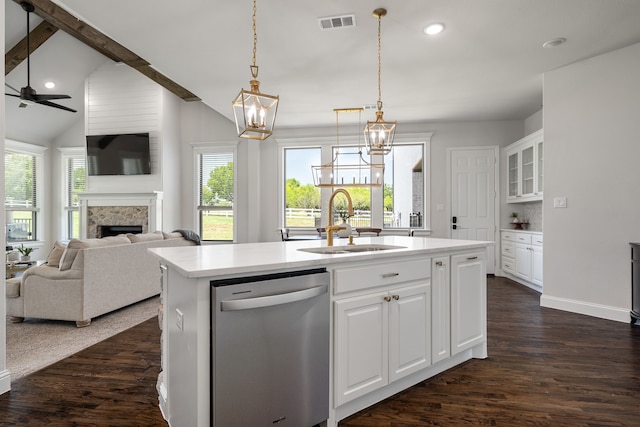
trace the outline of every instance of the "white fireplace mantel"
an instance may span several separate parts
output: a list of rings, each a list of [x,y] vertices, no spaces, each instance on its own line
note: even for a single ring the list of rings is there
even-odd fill
[[[162,230],[162,213],[163,191],[154,191],[149,193],[91,193],[87,192],[77,193],[80,205],[80,238],[87,238],[88,211],[88,207],[93,206],[147,206],[149,215],[148,224],[148,230]]]

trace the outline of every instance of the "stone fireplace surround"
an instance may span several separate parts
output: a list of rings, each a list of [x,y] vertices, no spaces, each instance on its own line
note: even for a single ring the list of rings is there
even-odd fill
[[[112,226],[142,226],[143,233],[162,230],[162,192],[156,191],[151,193],[79,193],[80,209],[80,238],[99,238],[101,233],[101,226],[107,225]]]

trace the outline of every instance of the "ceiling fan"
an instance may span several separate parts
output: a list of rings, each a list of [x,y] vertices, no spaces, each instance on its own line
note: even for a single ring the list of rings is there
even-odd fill
[[[56,108],[76,113],[77,111],[68,107],[51,102],[51,100],[64,99],[70,99],[70,95],[54,94],[39,95],[30,85],[30,41],[29,37],[30,31],[30,25],[29,16],[35,9],[33,5],[27,2],[21,2],[20,5],[27,13],[27,86],[20,89],[20,91],[5,83],[6,86],[19,94],[5,93],[5,95],[20,98],[21,102],[19,106],[20,108],[24,108],[29,105],[38,104]]]

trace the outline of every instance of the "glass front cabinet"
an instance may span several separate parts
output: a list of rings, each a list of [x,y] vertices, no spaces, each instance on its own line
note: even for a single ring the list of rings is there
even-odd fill
[[[541,129],[505,147],[505,151],[507,159],[507,202],[512,203],[542,200],[543,194],[543,130]]]

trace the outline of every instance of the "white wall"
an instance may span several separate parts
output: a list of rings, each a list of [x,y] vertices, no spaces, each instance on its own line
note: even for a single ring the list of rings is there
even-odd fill
[[[10,388],[10,378],[9,373],[6,368],[6,322],[2,321],[0,327],[0,394],[7,392]],[[4,152],[5,145],[4,141],[5,129],[5,104],[3,101],[0,105],[0,134],[4,136],[0,140],[0,146]],[[6,296],[5,292],[0,292],[0,319],[6,319]],[[4,45],[4,25],[5,20],[4,18],[5,12],[3,7],[0,12],[0,38],[0,45]],[[0,180],[2,183],[2,192],[4,200],[4,161],[0,167]],[[0,238],[6,242],[6,232],[3,219],[0,234]],[[3,277],[2,289],[5,290],[4,275]],[[3,205],[2,218],[6,218]]]
[[[640,131],[638,114],[640,110],[640,43],[547,73],[544,78],[545,185],[544,192],[544,291],[541,305],[627,322],[631,305],[630,242],[640,241]],[[567,209],[553,208],[554,197],[567,197]]]

